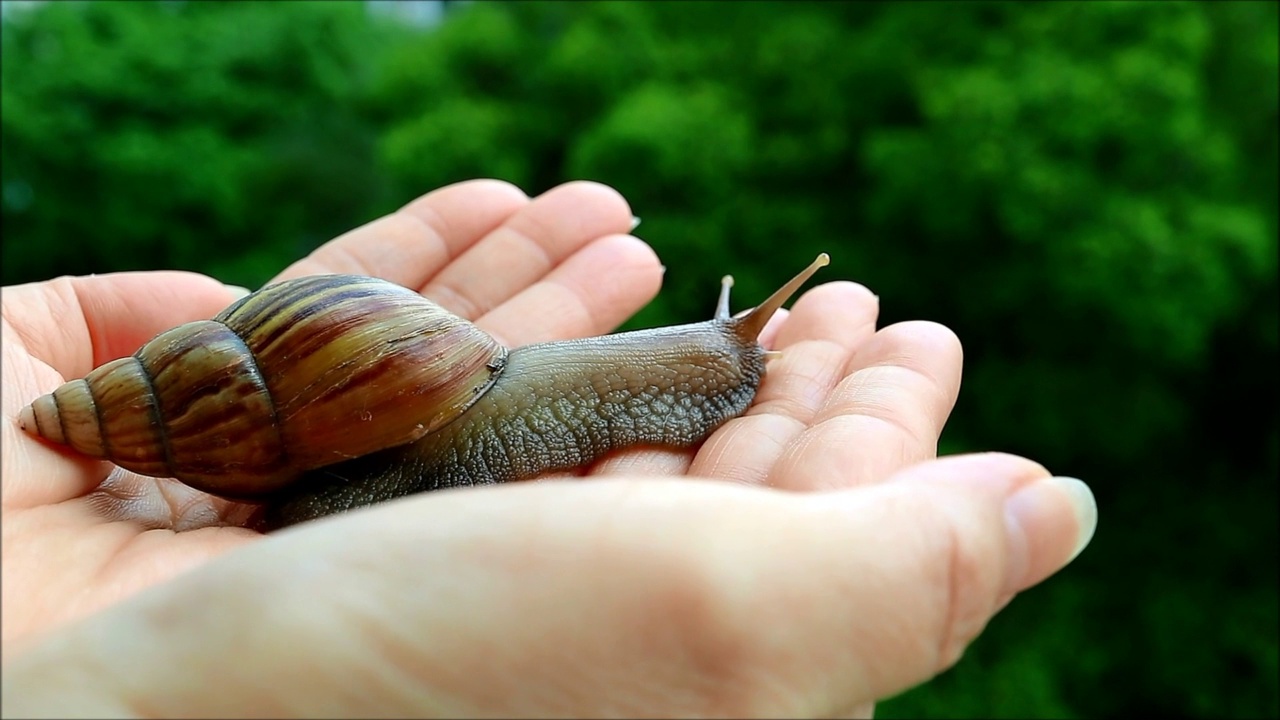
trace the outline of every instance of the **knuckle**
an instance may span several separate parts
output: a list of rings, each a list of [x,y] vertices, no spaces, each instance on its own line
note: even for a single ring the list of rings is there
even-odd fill
[[[936,625],[936,670],[941,671],[954,665],[985,626],[992,612],[999,579],[998,569],[1003,560],[997,548],[984,540],[985,534],[967,527],[959,515],[943,511],[932,525],[935,529],[932,540],[934,547],[931,557],[935,559],[932,577],[937,605],[936,616],[941,620]]]

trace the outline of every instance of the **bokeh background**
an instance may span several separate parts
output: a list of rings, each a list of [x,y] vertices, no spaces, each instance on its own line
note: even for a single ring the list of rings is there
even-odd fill
[[[940,451],[1009,449],[1092,484],[1102,517],[1093,546],[1068,570],[1013,602],[952,671],[879,707],[880,717],[1276,717],[1277,708],[1277,4],[1268,2],[729,3],[5,2],[2,27],[3,284],[124,269],[185,268],[254,288],[318,244],[445,183],[481,176],[502,177],[535,194],[568,179],[589,178],[620,188],[644,221],[639,231],[669,266],[663,293],[629,327],[705,318],[723,273],[737,275],[739,299],[760,297],[823,249],[835,258],[822,279],[854,278],[880,294],[884,322],[928,318],[955,328],[966,348],[966,382]]]

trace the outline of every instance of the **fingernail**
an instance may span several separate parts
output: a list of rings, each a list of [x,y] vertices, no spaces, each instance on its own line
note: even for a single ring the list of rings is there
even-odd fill
[[[1097,519],[1097,508],[1095,500],[1087,485],[1078,479],[1066,477],[1051,477],[1036,481],[1022,488],[1006,499],[1005,506],[1011,565],[1007,579],[1009,592],[1017,592],[1041,581],[1077,557],[1089,543],[1096,529]],[[1063,562],[1045,552],[1045,545],[1054,545],[1054,537],[1045,533],[1045,528],[1061,528],[1062,499],[1067,500],[1073,515],[1076,532],[1075,544],[1071,553]]]
[[[235,299],[238,300],[250,294],[250,290],[241,286],[228,284],[224,284],[224,287],[233,294]]]
[[[1047,481],[1061,490],[1071,501],[1079,530],[1076,546],[1067,562],[1074,560],[1089,544],[1096,531],[1098,512],[1095,498],[1087,485],[1079,479],[1068,477],[1053,477]]]
[[[630,231],[634,231],[638,227],[641,222],[641,218],[634,216],[631,219],[631,224]]]

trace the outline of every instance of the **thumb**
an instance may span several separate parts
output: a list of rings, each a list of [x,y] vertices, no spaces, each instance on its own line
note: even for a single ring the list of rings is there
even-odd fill
[[[6,712],[167,716],[769,716],[822,717],[902,690],[946,668],[1009,595],[1039,581],[1069,561],[1092,531],[1091,499],[1077,482],[1049,479],[1039,466],[1010,456],[984,455],[934,461],[912,468],[886,484],[832,493],[799,495],[712,482],[649,479],[548,482],[434,493],[299,527],[244,548],[54,637],[11,662],[5,673]]]
[[[183,271],[141,271],[77,277],[68,277],[6,288],[4,297],[5,317],[17,327],[16,338],[25,342],[27,351],[51,367],[64,378],[80,377],[102,363],[131,353],[157,333],[193,320],[209,318],[247,292],[244,288],[225,285],[210,277]]]
[[[199,274],[175,271],[147,271],[64,278],[3,288],[3,364],[4,370],[3,416],[17,419],[22,407],[70,379],[82,377],[98,365],[134,352],[155,334],[189,321],[211,317],[245,291]],[[107,476],[109,464],[76,456],[19,430],[17,422],[7,421],[1,429],[6,453],[6,470],[22,468],[22,472],[5,472],[5,506],[24,507],[52,504],[87,493]]]

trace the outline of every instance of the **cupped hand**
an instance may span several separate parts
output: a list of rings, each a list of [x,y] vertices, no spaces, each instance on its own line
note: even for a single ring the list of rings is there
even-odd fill
[[[211,279],[184,273],[133,273],[5,288],[3,299],[3,614],[5,713],[163,716],[846,716],[944,670],[1009,598],[1064,566],[1089,541],[1095,517],[1091,497],[1078,481],[1054,478],[1033,462],[997,454],[930,460],[959,388],[961,352],[954,335],[934,323],[904,323],[876,331],[877,299],[859,285],[834,281],[811,290],[771,323],[763,342],[778,350],[751,411],[720,428],[695,454],[635,449],[596,464],[591,482],[551,481],[430,493],[262,536],[239,527],[250,508],[71,456],[21,434],[14,419],[23,403],[106,360],[127,354],[159,330],[218,312],[235,294]],[[572,182],[531,200],[507,184],[479,181],[446,187],[322,247],[279,277],[341,271],[375,275],[415,288],[511,345],[608,332],[656,294],[662,270],[648,246],[630,236],[631,210],[613,190]]]

